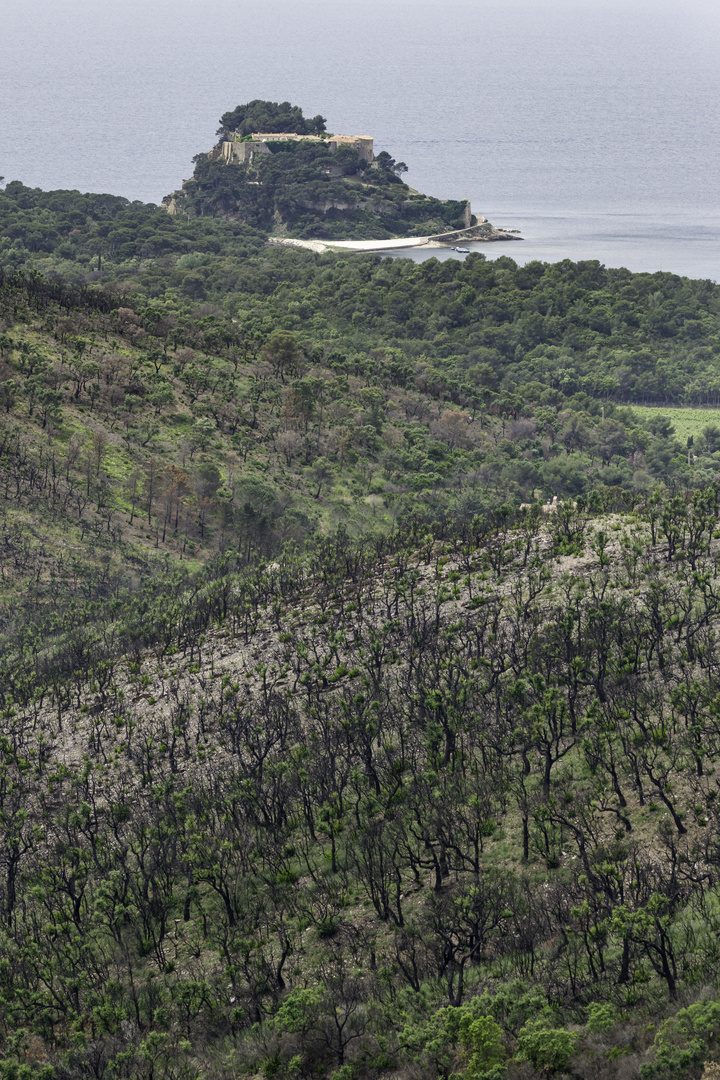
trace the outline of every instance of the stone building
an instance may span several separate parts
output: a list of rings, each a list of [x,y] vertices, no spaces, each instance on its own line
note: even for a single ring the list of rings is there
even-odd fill
[[[250,140],[229,139],[223,142],[221,148],[222,157],[227,163],[250,164],[256,154],[270,154],[268,143],[287,141],[304,141],[326,143],[332,153],[344,146],[350,146],[356,150],[360,158],[370,164],[373,160],[373,138],[369,136],[355,136],[333,135],[329,136],[303,135],[292,133],[253,133]]]
[[[241,164],[251,164],[256,154],[270,154],[271,152],[265,142],[235,141],[223,141],[221,148],[222,157],[226,163]]]

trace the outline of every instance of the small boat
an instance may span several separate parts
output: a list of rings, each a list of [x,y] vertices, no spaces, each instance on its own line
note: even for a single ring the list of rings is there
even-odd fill
[[[471,250],[465,247],[455,247],[454,250],[459,253],[469,253],[470,251]]]

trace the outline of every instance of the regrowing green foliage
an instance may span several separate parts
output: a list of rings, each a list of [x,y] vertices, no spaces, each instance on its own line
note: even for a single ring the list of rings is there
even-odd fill
[[[586,1025],[586,1029],[589,1033],[594,1034],[603,1033],[612,1030],[618,1019],[617,1012],[614,1006],[608,1003],[591,1003],[587,1008],[588,1017]]]
[[[515,1054],[516,1060],[528,1060],[537,1070],[551,1073],[565,1071],[568,1067],[576,1045],[579,1035],[560,1028],[551,1027],[549,1021],[543,1018],[528,1022],[521,1030],[518,1036]]]
[[[674,1016],[663,1022],[653,1042],[654,1060],[640,1065],[640,1074],[643,1080],[673,1080],[698,1075],[703,1063],[720,1049],[720,1003],[716,1001],[703,1001],[681,1010]]]
[[[502,1041],[503,1031],[490,1016],[480,1016],[475,1019],[465,1018],[460,1022],[460,1031],[462,1043],[470,1055],[464,1075],[470,1080],[503,1080],[506,1072],[505,1059],[507,1055]]]

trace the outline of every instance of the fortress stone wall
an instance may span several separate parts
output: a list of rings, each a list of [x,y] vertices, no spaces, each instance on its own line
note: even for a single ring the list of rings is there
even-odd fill
[[[369,164],[372,163],[374,155],[374,144],[373,137],[363,135],[359,136],[348,136],[338,135],[332,137],[329,141],[330,148],[334,151],[338,149],[342,146],[350,146],[356,150],[360,158]]]
[[[241,164],[251,164],[256,154],[270,154],[271,152],[268,146],[264,142],[230,141],[223,141],[221,149],[222,156],[226,163]]]
[[[369,164],[373,162],[374,146],[373,138],[369,136],[354,136],[334,135],[327,138],[314,135],[301,135],[294,133],[253,133],[250,140],[229,139],[222,143],[221,152],[223,159],[228,163],[246,164],[251,162],[256,153],[269,153],[268,143],[287,141],[307,141],[327,144],[333,153],[343,146],[349,146],[356,150],[361,159]]]

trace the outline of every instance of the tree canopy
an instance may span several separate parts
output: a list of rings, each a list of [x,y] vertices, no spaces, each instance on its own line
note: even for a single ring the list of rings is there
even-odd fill
[[[326,119],[319,114],[311,119],[304,116],[301,108],[286,101],[281,103],[255,99],[243,105],[239,105],[223,114],[220,119],[220,127],[217,134],[222,135],[228,132],[239,132],[242,136],[257,132],[269,133],[284,132],[311,135],[318,135],[325,131]]]

